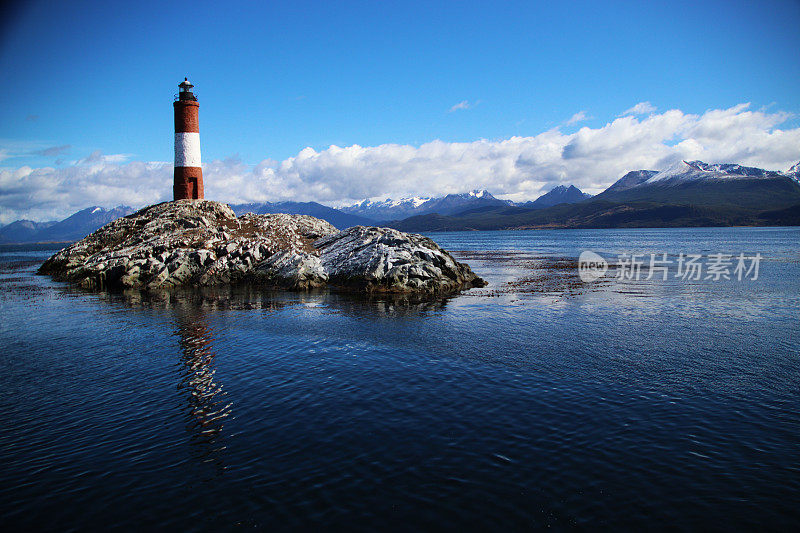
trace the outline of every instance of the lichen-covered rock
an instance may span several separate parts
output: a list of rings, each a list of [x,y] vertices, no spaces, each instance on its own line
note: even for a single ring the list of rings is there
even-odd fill
[[[274,254],[264,261],[256,266],[253,279],[262,284],[273,284],[294,289],[305,289],[318,288],[324,286],[328,280],[328,276],[322,266],[318,255],[311,253],[298,253],[288,250]]]
[[[229,206],[208,200],[180,200],[154,205],[112,222],[54,255],[41,266],[38,272],[91,289],[114,288],[139,288],[149,290],[245,283],[299,290],[321,287],[329,283],[343,288],[396,293],[445,293],[485,283],[465,265],[457,262],[428,238],[385,228],[355,227],[340,233],[329,223],[310,216],[278,214],[262,215],[247,214],[237,218]]]
[[[356,226],[316,241],[314,245],[320,252],[320,260],[322,267],[328,275],[330,284],[374,292],[424,292],[429,293],[450,292],[475,286],[484,286],[485,282],[473,273],[467,265],[458,262],[429,238],[420,235],[404,233],[390,228]]]
[[[154,205],[112,222],[54,255],[43,264],[39,271],[60,280],[73,282],[87,288],[133,288],[160,289],[191,285],[202,286],[248,281],[256,266],[278,253],[317,254],[312,242],[323,236],[338,232],[330,223],[309,216],[280,214],[264,215],[247,214],[238,218],[227,205],[207,200],[180,200]],[[293,272],[284,279],[279,271],[270,281],[273,285],[291,288],[307,288],[302,284],[295,286]]]

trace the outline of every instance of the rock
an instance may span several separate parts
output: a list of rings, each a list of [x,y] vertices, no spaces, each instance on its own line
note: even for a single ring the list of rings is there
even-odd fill
[[[445,293],[476,286],[484,286],[485,282],[473,273],[467,265],[458,262],[429,238],[414,234],[408,234],[389,228],[356,226],[335,234],[324,237],[313,244],[320,252],[322,268],[327,272],[330,284],[374,292],[404,293],[408,292]]]
[[[274,254],[267,260],[258,265],[256,269],[256,276],[263,282],[272,282],[285,288],[296,290],[302,290],[323,287],[328,280],[328,276],[321,264],[320,258],[314,254],[298,254],[287,250]]]
[[[486,285],[465,264],[459,263],[428,238],[391,229],[359,226],[340,232],[328,223],[310,216],[277,214],[261,215],[247,214],[237,218],[229,206],[208,200],[180,200],[154,205],[112,222],[52,256],[39,268],[38,272],[91,289],[135,288],[153,290],[192,286],[209,286],[244,283],[297,290],[304,290],[331,285],[350,290],[399,293],[449,293],[466,288]]]

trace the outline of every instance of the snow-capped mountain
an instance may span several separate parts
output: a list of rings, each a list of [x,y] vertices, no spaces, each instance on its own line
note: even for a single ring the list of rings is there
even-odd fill
[[[746,179],[775,178],[783,173],[776,171],[770,171],[753,167],[747,167],[736,164],[719,163],[715,164],[708,164],[701,161],[680,161],[668,169],[657,173],[648,179],[645,183],[650,183],[674,181],[690,181],[716,179]]]
[[[366,200],[351,206],[340,208],[341,211],[379,221],[399,220],[412,216],[436,213],[443,215],[449,215],[464,210],[489,206],[512,205],[511,202],[495,198],[486,190],[474,190],[466,193],[450,194],[443,197],[416,197],[404,198],[397,200],[387,199],[383,201],[372,201]]]
[[[729,206],[735,209],[762,209],[783,208],[800,202],[800,187],[796,165],[787,172],[774,171],[728,163],[707,164],[701,161],[682,161],[663,171],[636,171],[628,173],[595,198],[616,202],[627,202],[634,201],[664,204]]]
[[[634,187],[647,181],[656,174],[658,174],[658,171],[652,170],[638,170],[634,171],[631,171],[627,173],[621,178],[609,187],[605,192],[614,191],[620,191]]]
[[[800,162],[798,162],[787,171],[783,173],[796,181],[800,182]]]
[[[434,198],[428,197],[411,197],[409,198],[403,198],[396,200],[388,199],[381,201],[371,201],[367,199],[354,205],[341,208],[342,211],[353,213],[360,212],[360,213],[379,212],[390,210],[414,210]]]

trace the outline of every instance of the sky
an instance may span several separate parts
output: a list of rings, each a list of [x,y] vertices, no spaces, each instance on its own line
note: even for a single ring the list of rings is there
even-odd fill
[[[560,183],[597,194],[630,169],[664,169],[680,159],[730,162],[784,171],[800,159],[800,6],[798,0],[730,1],[609,2],[329,2],[19,2],[5,5],[0,27],[0,222],[59,219],[87,206],[145,205],[171,198],[173,147],[172,98],[185,75],[193,82],[200,104],[200,129],[206,198],[232,203],[292,200],[344,205],[368,198],[431,196],[485,188],[499,198],[532,200]]]

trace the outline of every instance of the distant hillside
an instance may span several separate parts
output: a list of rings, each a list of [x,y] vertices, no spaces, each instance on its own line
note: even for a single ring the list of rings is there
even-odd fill
[[[52,221],[41,223],[28,220],[18,220],[0,228],[0,243],[21,243],[30,242],[38,232],[57,223]]]
[[[354,226],[362,225],[371,226],[377,224],[374,220],[351,214],[314,202],[282,202],[272,203],[267,202],[263,203],[255,203],[231,205],[237,216],[249,212],[260,214],[280,213],[308,215],[325,220],[338,229],[345,229]]]
[[[580,202],[588,199],[593,196],[583,192],[573,185],[568,186],[559,185],[535,200],[524,203],[519,207],[526,207],[541,208],[548,207],[560,204],[571,204]]]
[[[29,221],[16,221],[0,229],[0,243],[66,242],[78,240],[93,232],[109,222],[130,214],[134,212],[133,208],[126,206],[119,206],[109,210],[97,206],[93,206],[77,212],[69,217],[59,222],[36,223]]]
[[[449,231],[509,229],[561,228],[660,227],[759,225],[800,225],[800,189],[798,164],[786,173],[727,164],[712,165],[694,161],[679,164],[663,172],[637,171],[627,174],[602,193],[588,200],[573,204],[562,204],[538,210],[531,206],[495,208],[466,211],[452,216],[430,215],[411,217],[390,225],[404,231]]]
[[[616,203],[599,200],[591,200],[580,204],[562,204],[548,208],[536,209],[513,207],[469,213],[459,216],[424,215],[390,223],[390,226],[408,232],[522,229],[657,227],[761,226],[776,225],[800,225],[800,204],[781,210],[757,213],[739,212],[722,207],[662,204],[646,202]]]

